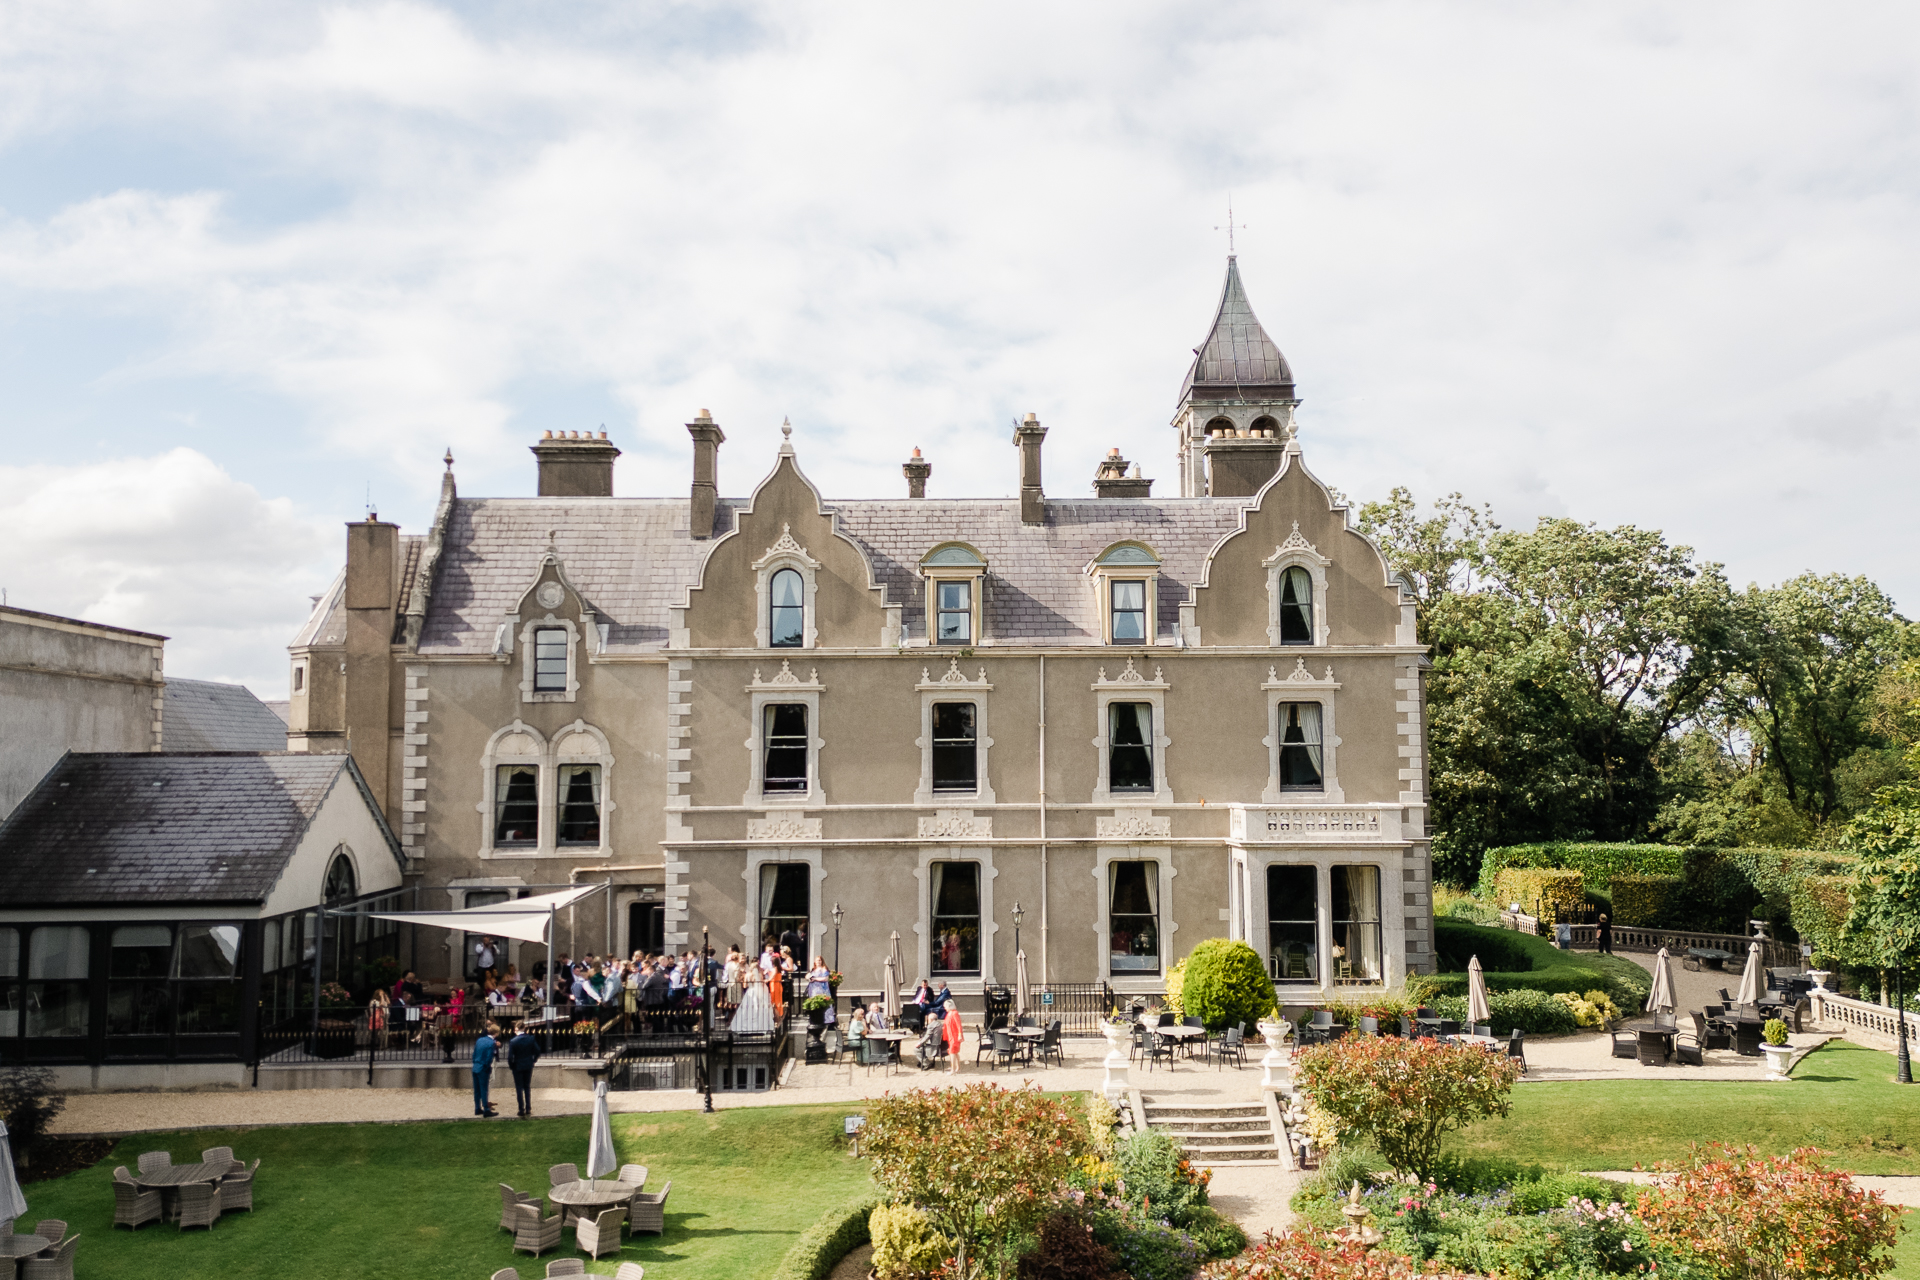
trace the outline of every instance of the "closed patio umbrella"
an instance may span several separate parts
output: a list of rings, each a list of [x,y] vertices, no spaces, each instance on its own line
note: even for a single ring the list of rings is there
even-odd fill
[[[28,1207],[17,1180],[6,1125],[0,1120],[0,1221],[9,1222],[24,1216]]]
[[[889,1028],[893,1027],[898,1011],[898,990],[899,984],[897,963],[893,955],[888,955],[883,963],[882,978],[882,1006]]]
[[[590,1149],[587,1164],[587,1177],[591,1180],[615,1171],[618,1164],[611,1133],[607,1082],[603,1079],[596,1083],[595,1096],[590,1135]]]
[[[1026,954],[1023,949],[1016,954],[1015,1001],[1015,1017],[1026,1015],[1029,999],[1029,988],[1028,965]]]
[[[892,967],[884,996],[886,1012],[890,1022],[899,1015],[900,1007],[899,987],[904,973],[904,965],[900,935],[896,929],[890,937],[889,960]]]
[[[1669,953],[1664,946],[1658,953],[1653,971],[1653,982],[1645,1006],[1646,1011],[1652,1013],[1673,1013],[1676,1007]]]
[[[1759,1003],[1765,991],[1765,984],[1761,945],[1757,940],[1750,943],[1749,954],[1737,996],[1737,1004],[1753,1006]]]
[[[1468,969],[1468,1021],[1475,1025],[1490,1022],[1490,1004],[1481,963],[1476,954],[1471,957]]]

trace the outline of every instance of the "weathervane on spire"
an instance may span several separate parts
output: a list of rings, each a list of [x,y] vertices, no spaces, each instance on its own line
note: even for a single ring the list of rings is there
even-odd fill
[[[1228,199],[1228,221],[1224,226],[1216,225],[1213,229],[1217,231],[1226,230],[1229,236],[1229,256],[1234,256],[1236,252],[1235,245],[1235,229],[1246,229],[1246,224],[1235,224],[1230,192]]]

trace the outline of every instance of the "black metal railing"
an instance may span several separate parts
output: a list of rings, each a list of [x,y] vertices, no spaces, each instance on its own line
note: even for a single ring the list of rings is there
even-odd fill
[[[322,1064],[364,1063],[370,1072],[379,1065],[470,1063],[475,1039],[497,1027],[512,1032],[523,1027],[540,1039],[546,1056],[597,1057],[605,1034],[602,1022],[618,1015],[616,1008],[575,1011],[565,1006],[540,1008],[470,1006],[457,1013],[445,1010],[398,1006],[374,1014],[361,1005],[305,1011],[262,1028],[256,1066],[280,1067]]]
[[[732,1033],[719,1029],[710,1039],[697,1032],[633,1035],[608,1048],[608,1077],[611,1090],[706,1089],[710,1077],[714,1091],[756,1091],[773,1087],[790,1039],[777,1033]]]
[[[1057,1019],[1062,1023],[1062,1035],[1099,1035],[1104,1021],[1115,1010],[1115,996],[1110,986],[1105,982],[1058,984],[1030,988],[1027,1011],[1044,1024]]]

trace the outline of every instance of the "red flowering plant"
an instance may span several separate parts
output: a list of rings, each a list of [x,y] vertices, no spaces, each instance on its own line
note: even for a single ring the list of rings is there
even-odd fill
[[[1816,1149],[1804,1147],[1787,1156],[1762,1156],[1755,1147],[1714,1144],[1694,1147],[1688,1160],[1655,1166],[1661,1182],[1639,1196],[1638,1217],[1652,1244],[1694,1274],[1719,1280],[1834,1280],[1840,1277],[1871,1277],[1891,1270],[1899,1210],[1885,1203],[1878,1193],[1856,1189],[1847,1173],[1826,1170]]]
[[[1213,1263],[1200,1273],[1200,1280],[1411,1280],[1434,1273],[1437,1268],[1416,1263],[1410,1258],[1378,1248],[1370,1251],[1359,1244],[1307,1230],[1296,1230],[1280,1238],[1269,1232],[1264,1239],[1233,1259]]]
[[[890,1200],[922,1207],[941,1231],[958,1243],[953,1274],[966,1278],[979,1258],[997,1251],[1008,1236],[1030,1228],[1054,1206],[1077,1159],[1090,1151],[1086,1121],[1074,1108],[1033,1088],[1007,1089],[983,1082],[956,1090],[928,1089],[886,1096],[869,1104],[861,1144],[872,1159],[873,1177]]]
[[[1472,1045],[1429,1039],[1410,1040],[1382,1037],[1348,1037],[1334,1042],[1308,1046],[1295,1052],[1295,1072],[1314,1107],[1332,1119],[1341,1131],[1363,1137],[1397,1171],[1424,1183],[1432,1180],[1444,1135],[1484,1118],[1509,1114],[1511,1090],[1520,1073],[1519,1061]]]

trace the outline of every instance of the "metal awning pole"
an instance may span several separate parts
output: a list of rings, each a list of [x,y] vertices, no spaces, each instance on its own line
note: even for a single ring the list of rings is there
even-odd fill
[[[610,876],[605,881],[604,889],[606,900],[606,930],[605,953],[610,961],[612,954],[613,922],[612,897],[611,890],[613,882]]]
[[[545,1002],[550,1011],[555,1004],[554,995],[554,986],[557,977],[554,967],[554,937],[557,924],[557,910],[550,905],[550,920],[547,935],[547,983],[548,989]]]

